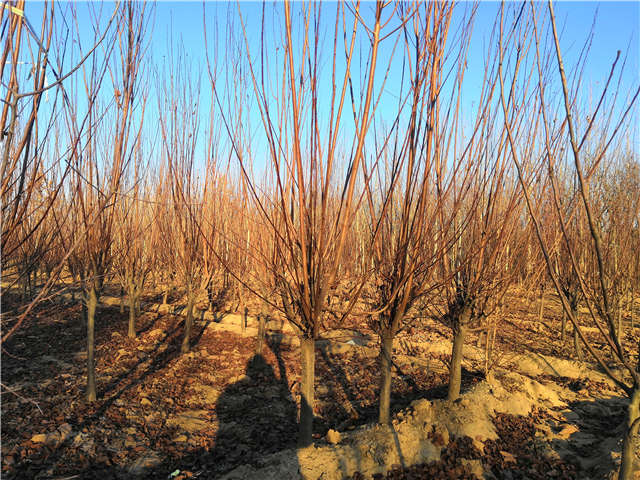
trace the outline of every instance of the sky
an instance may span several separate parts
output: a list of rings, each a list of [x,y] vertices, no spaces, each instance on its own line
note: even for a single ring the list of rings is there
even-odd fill
[[[200,108],[202,140],[208,124],[207,116],[212,102],[211,88],[207,72],[207,53],[204,40],[203,7],[208,39],[209,57],[222,59],[230,50],[224,39],[224,31],[228,12],[235,18],[234,33],[241,39],[237,12],[240,10],[246,29],[249,47],[254,53],[259,51],[260,22],[263,4],[258,2],[205,2],[182,2],[160,1],[155,4],[150,22],[149,50],[146,57],[149,74],[145,88],[150,94],[150,104],[147,109],[148,136],[158,139],[158,127],[159,89],[171,61],[177,54],[179,44],[183,45],[191,76],[200,75],[200,94],[197,102]],[[554,2],[557,24],[561,31],[561,45],[566,64],[571,65],[576,61],[593,27],[593,37],[589,59],[584,72],[583,88],[592,97],[601,89],[617,51],[621,51],[627,62],[621,84],[623,93],[637,87],[640,68],[640,2],[572,2]],[[467,99],[475,97],[484,74],[483,59],[499,6],[498,2],[481,2],[475,19],[465,86],[468,92]],[[91,24],[89,10],[102,6],[105,20],[114,7],[113,3],[92,4],[81,2],[75,4],[84,44],[91,44]],[[401,69],[396,62],[390,72],[381,109],[392,108],[397,97],[394,87],[398,84]],[[40,27],[42,2],[28,1],[24,12],[36,30]],[[258,140],[262,129],[256,110],[250,123],[249,137]],[[277,25],[281,25],[281,13],[274,22],[267,22],[267,37],[280,35]],[[371,18],[375,3],[365,2],[362,6],[365,18]],[[381,56],[387,59],[391,54],[392,42],[388,41],[382,45]],[[633,144],[637,152],[640,145],[640,136],[636,130],[633,135]],[[328,76],[330,59],[325,56],[323,73]],[[267,2],[264,7],[269,13],[273,11],[274,2]],[[69,9],[70,4],[62,2],[57,6],[61,10]],[[546,3],[536,3],[536,9],[546,10]],[[336,4],[326,1],[327,10],[332,11]],[[460,12],[472,4],[461,2]],[[199,155],[204,155],[205,146],[199,146]],[[322,18],[331,22],[331,13]],[[327,28],[327,38],[331,39],[331,29]],[[281,4],[277,3],[277,10],[282,11]]]

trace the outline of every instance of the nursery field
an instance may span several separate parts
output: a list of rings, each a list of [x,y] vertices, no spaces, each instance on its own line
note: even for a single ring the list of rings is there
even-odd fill
[[[136,479],[331,480],[351,479],[640,480],[640,55],[638,2],[331,1],[73,2],[2,0],[0,10],[0,476],[10,480]]]

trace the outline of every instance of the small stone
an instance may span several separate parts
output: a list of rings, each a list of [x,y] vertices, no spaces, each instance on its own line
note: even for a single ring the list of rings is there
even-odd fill
[[[44,443],[47,439],[47,435],[45,434],[35,434],[31,439],[32,442],[37,443]]]
[[[144,397],[143,397],[140,402],[143,407],[148,407],[152,405],[152,403],[148,398]]]
[[[330,429],[327,433],[326,438],[329,443],[334,444],[338,444],[341,440],[341,434],[337,431]]]
[[[121,334],[119,332],[115,331],[113,332],[112,332],[111,336],[114,337],[121,337]]]

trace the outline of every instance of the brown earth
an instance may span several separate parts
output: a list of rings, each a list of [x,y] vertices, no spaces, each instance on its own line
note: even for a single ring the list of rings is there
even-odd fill
[[[590,365],[573,361],[570,346],[548,340],[544,326],[529,320],[506,319],[497,341],[501,353],[488,379],[483,374],[483,349],[474,347],[475,337],[468,342],[462,399],[452,404],[445,401],[450,343],[446,327],[430,323],[398,341],[392,401],[395,422],[391,428],[375,426],[377,390],[376,339],[370,332],[358,336],[349,331],[335,332],[317,346],[315,447],[296,451],[299,364],[297,347],[286,336],[271,334],[262,357],[255,355],[256,341],[251,327],[244,336],[231,322],[199,322],[195,329],[193,353],[179,355],[183,318],[169,314],[147,313],[140,318],[138,339],[125,338],[127,316],[111,306],[100,308],[97,324],[97,403],[84,402],[85,332],[78,305],[42,305],[18,333],[2,346],[2,472],[4,478],[169,478],[311,478],[525,478],[610,478],[618,462],[625,403],[618,391]],[[3,294],[3,312],[11,305],[11,295]]]

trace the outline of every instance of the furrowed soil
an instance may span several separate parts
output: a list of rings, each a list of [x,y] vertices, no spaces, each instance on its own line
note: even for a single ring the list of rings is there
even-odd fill
[[[627,403],[621,392],[591,364],[576,361],[571,340],[560,341],[557,304],[540,324],[526,306],[501,320],[489,362],[474,332],[465,346],[462,399],[446,402],[450,348],[449,329],[429,321],[402,335],[396,346],[392,401],[393,425],[377,426],[378,359],[376,338],[370,331],[358,336],[349,331],[332,332],[317,345],[315,444],[307,449],[296,449],[300,365],[298,348],[290,336],[271,332],[259,356],[254,329],[224,328],[223,321],[196,321],[190,354],[180,355],[184,321],[181,316],[147,311],[140,316],[135,340],[126,337],[128,313],[106,305],[98,309],[96,325],[97,402],[87,403],[84,398],[86,367],[86,333],[79,304],[42,304],[2,347],[2,477],[9,479],[50,478],[58,479],[191,478],[324,478],[562,479],[615,478]],[[18,299],[4,293],[2,311],[15,308]],[[638,339],[638,329],[626,335],[629,349]]]

